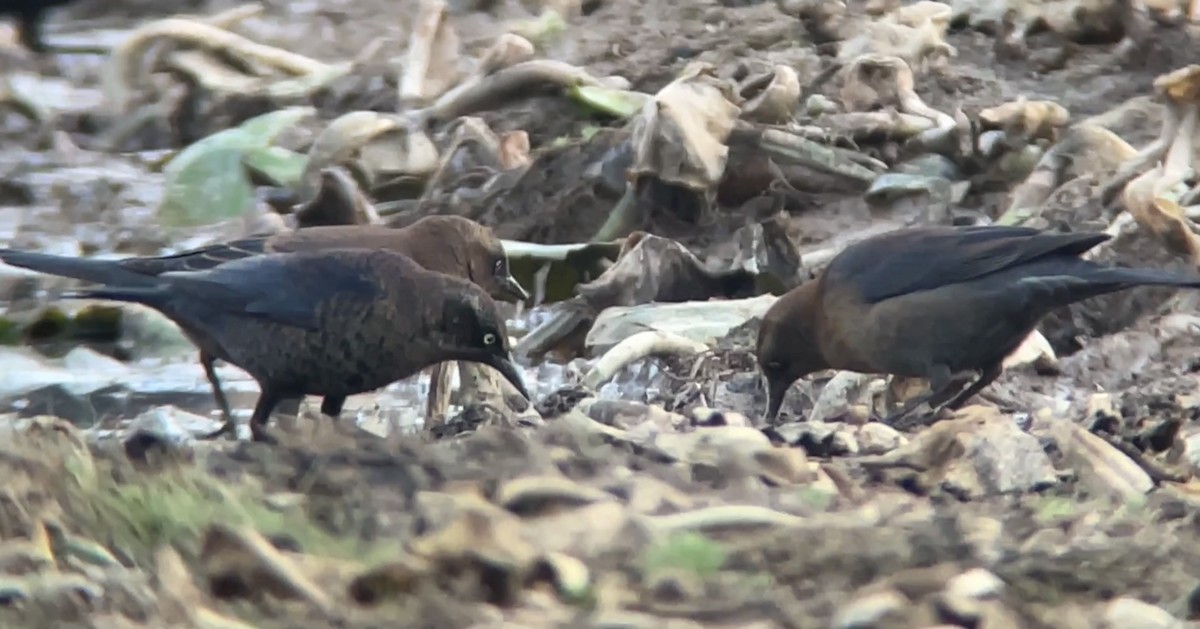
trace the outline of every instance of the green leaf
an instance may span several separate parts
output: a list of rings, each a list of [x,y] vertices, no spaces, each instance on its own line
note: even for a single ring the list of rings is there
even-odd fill
[[[244,160],[249,153],[266,151],[281,133],[316,111],[310,107],[292,107],[260,115],[245,121],[238,127],[221,131],[194,143],[178,153],[164,168],[165,193],[158,210],[160,223],[172,227],[188,227],[204,225],[240,216],[254,205],[253,188],[245,171]],[[287,177],[291,171],[273,156],[255,156],[256,164],[270,162],[271,167],[279,166],[278,176]]]
[[[245,166],[262,175],[276,185],[287,188],[294,188],[298,186],[307,163],[307,156],[281,147],[270,146],[251,149],[245,153],[243,160]]]
[[[311,107],[290,107],[257,116],[243,122],[238,129],[247,135],[258,146],[266,146],[273,142],[283,132],[292,127],[303,119],[315,114],[315,109]]]
[[[171,227],[191,227],[209,224],[240,216],[254,205],[254,191],[242,164],[243,153],[236,148],[228,146],[217,146],[191,156],[187,159],[177,158],[171,165],[184,164],[173,173],[168,173],[165,193],[157,214],[162,224]]]
[[[652,96],[639,92],[614,89],[606,87],[593,85],[574,85],[567,90],[569,97],[581,104],[599,112],[620,118],[628,118],[639,112],[643,106]]]

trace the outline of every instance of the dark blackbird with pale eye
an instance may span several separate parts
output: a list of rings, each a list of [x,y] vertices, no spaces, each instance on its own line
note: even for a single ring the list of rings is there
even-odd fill
[[[522,376],[512,360],[504,322],[494,301],[482,288],[466,280],[427,270],[403,254],[384,250],[336,249],[314,252],[267,254],[235,260],[204,271],[167,271],[140,286],[113,285],[73,292],[69,298],[94,298],[139,303],[153,308],[205,339],[224,359],[248,372],[262,388],[249,425],[255,441],[271,441],[264,429],[274,408],[281,400],[306,395],[323,395],[321,412],[336,418],[349,395],[367,392],[410,376],[431,365],[451,360],[480,362],[496,369],[528,400]]]
[[[1079,257],[1111,236],[1103,233],[1052,233],[1024,227],[985,226],[937,227],[897,230],[854,243],[836,256],[819,276],[782,296],[766,313],[757,338],[756,358],[766,379],[768,398],[767,421],[774,422],[789,386],[803,376],[829,368],[866,373],[881,373],[929,379],[931,392],[912,401],[884,421],[893,422],[924,403],[956,409],[1000,376],[1003,361],[1051,310],[1093,297],[1142,285],[1200,288],[1200,278],[1162,270],[1105,266]],[[961,391],[954,385],[957,374],[978,372],[976,381]]]
[[[210,245],[166,256],[103,260],[70,257],[0,248],[0,259],[10,265],[101,284],[125,286],[155,286],[157,276],[167,272],[207,270],[231,261],[270,253],[316,251],[349,247],[379,249],[406,254],[424,268],[473,281],[494,297],[509,300],[525,300],[530,296],[511,275],[507,255],[491,229],[467,218],[455,216],[428,216],[402,229],[379,226],[322,226],[268,235],[263,235]],[[230,407],[215,370],[216,359],[234,362],[224,355],[221,347],[207,339],[203,330],[191,328],[182,320],[177,322],[185,334],[200,350],[199,358],[224,419],[223,427],[206,437],[214,438],[230,433],[235,426]]]
[[[9,17],[15,20],[21,43],[32,52],[43,53],[47,51],[47,47],[42,37],[42,27],[47,13],[50,9],[71,3],[76,0],[0,0],[0,17]]]

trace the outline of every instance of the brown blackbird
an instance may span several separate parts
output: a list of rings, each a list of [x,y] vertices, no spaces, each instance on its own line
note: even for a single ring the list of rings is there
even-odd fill
[[[885,420],[892,423],[922,403],[956,409],[998,377],[1002,363],[1050,310],[1092,297],[1141,285],[1200,288],[1200,278],[1162,270],[1106,266],[1078,257],[1110,237],[1103,233],[1052,233],[1024,227],[986,226],[953,227],[938,226],[893,231],[855,243],[836,256],[819,276],[782,296],[765,314],[757,339],[757,360],[766,380],[768,397],[767,421],[774,422],[788,388],[800,377],[829,368],[927,378],[932,389]],[[956,375],[977,371],[978,379],[960,392],[955,385]]]
[[[337,418],[348,395],[371,391],[412,375],[427,366],[450,360],[479,362],[496,368],[524,397],[529,397],[519,370],[513,362],[503,320],[494,301],[483,289],[469,281],[427,270],[404,255],[386,250],[334,249],[322,251],[260,255],[236,260],[203,271],[167,271],[140,285],[111,285],[68,293],[68,298],[95,298],[140,303],[157,310],[203,338],[225,360],[247,371],[262,389],[249,424],[254,440],[271,441],[264,429],[272,411],[282,399],[307,395],[323,395],[322,413]]]
[[[425,268],[474,281],[495,297],[510,300],[525,300],[529,295],[510,274],[507,256],[491,229],[469,219],[455,216],[429,216],[401,229],[378,226],[325,226],[251,237],[210,245],[165,256],[102,260],[53,255],[0,248],[0,260],[17,267],[108,285],[131,286],[155,285],[155,278],[164,272],[206,270],[230,261],[268,253],[310,251],[349,247],[376,248],[404,253]],[[189,328],[186,321],[175,321],[199,350],[199,358],[224,419],[223,427],[206,437],[214,438],[230,433],[235,426],[231,410],[214,367],[217,359],[229,361],[218,346],[205,338],[203,331]]]

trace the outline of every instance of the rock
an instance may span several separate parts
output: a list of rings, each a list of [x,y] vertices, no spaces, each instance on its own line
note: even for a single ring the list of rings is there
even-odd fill
[[[1189,462],[1194,473],[1200,473],[1200,430],[1187,436],[1183,439],[1185,446],[1186,455]]]
[[[1133,598],[1122,597],[1112,601],[1105,606],[1101,619],[1101,626],[1110,629],[1161,629],[1182,628],[1184,624],[1166,611],[1158,607]]]
[[[1058,478],[1055,470],[1039,441],[1031,435],[1022,431],[1010,418],[993,409],[988,413],[959,420],[964,430],[957,435],[964,449],[962,459],[947,468],[943,481],[972,497],[1034,490],[1055,484]]]
[[[1154,482],[1140,466],[1119,450],[1100,437],[1067,420],[1057,419],[1051,423],[1051,433],[1069,463],[1079,476],[1081,482],[1098,494],[1107,494],[1121,500],[1130,500],[1139,498],[1154,489]]]
[[[754,462],[758,465],[760,477],[766,482],[774,486],[783,486],[811,482],[816,480],[817,476],[813,468],[808,462],[803,449],[791,447],[771,447],[754,452],[753,457]]]
[[[648,476],[638,476],[629,480],[624,487],[620,487],[615,490],[622,493],[626,496],[626,503],[629,510],[637,514],[648,514],[666,512],[680,511],[691,509],[694,505],[693,499],[685,493],[658,479]]]
[[[525,476],[507,482],[498,489],[494,499],[496,503],[520,517],[531,517],[559,510],[569,510],[599,501],[610,500],[612,496],[601,490],[578,483],[564,477],[547,475],[543,476]]]
[[[870,422],[858,428],[855,434],[859,452],[863,454],[872,455],[884,454],[894,450],[908,441],[898,430],[880,422]]]
[[[839,422],[813,422],[795,422],[774,427],[765,431],[773,440],[790,445],[803,447],[809,456],[826,457],[858,454],[860,450],[853,428]]]
[[[890,453],[879,457],[862,457],[860,464],[876,467],[905,467],[922,471],[925,486],[940,486],[966,498],[979,498],[985,496],[1034,490],[1054,484],[1057,480],[1055,469],[1037,439],[1021,430],[1011,419],[992,407],[974,405],[962,409],[951,419],[939,422],[914,437],[909,443]]]
[[[753,423],[744,415],[740,413],[729,411],[721,411],[711,408],[699,406],[692,409],[691,416],[694,425],[708,427],[722,426],[753,427]]]
[[[636,333],[647,330],[659,330],[673,333],[711,346],[732,329],[751,319],[763,316],[777,298],[772,295],[764,295],[748,299],[683,302],[679,303],[652,303],[629,307],[611,307],[601,312],[586,337],[585,344],[589,356],[601,355],[626,338]]]
[[[148,433],[169,444],[179,445],[194,441],[195,436],[211,432],[220,426],[221,422],[209,418],[184,411],[174,406],[167,405],[155,408],[140,414],[132,421],[126,431],[127,437],[139,433]]]
[[[867,629],[887,624],[887,620],[894,620],[902,615],[909,602],[906,597],[891,588],[857,598],[845,607],[838,611],[833,620],[832,626],[837,629]]]
[[[868,402],[872,392],[872,383],[878,379],[871,375],[845,371],[839,371],[823,388],[807,418],[811,422],[820,422],[835,416],[845,411],[850,405]]]
[[[770,439],[760,431],[754,428],[734,426],[720,426],[708,428],[702,427],[687,433],[662,432],[654,435],[649,444],[675,460],[690,463],[718,464],[720,461],[739,456],[753,456],[757,451],[773,449]]]
[[[996,598],[1003,592],[1005,585],[1001,579],[986,569],[975,568],[952,578],[946,583],[945,590],[947,594],[958,597],[963,597],[981,600]]]
[[[586,560],[608,552],[620,543],[627,543],[627,537],[631,532],[629,512],[626,507],[614,501],[595,503],[586,507],[542,517],[523,519],[525,539],[536,540],[539,547],[546,552],[562,552]]]
[[[672,413],[657,405],[650,405],[639,402],[619,399],[604,400],[592,398],[579,403],[576,409],[596,421],[605,425],[627,430],[637,426],[649,423],[660,430],[674,430],[688,423],[687,418],[677,413]]]

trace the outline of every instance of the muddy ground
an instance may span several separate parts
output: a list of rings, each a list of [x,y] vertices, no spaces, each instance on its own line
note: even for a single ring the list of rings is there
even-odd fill
[[[1191,470],[1199,467],[1196,297],[1143,289],[1057,313],[1041,329],[1059,355],[1053,368],[1014,367],[964,416],[901,433],[868,420],[875,402],[846,406],[818,426],[795,421],[811,411],[826,379],[792,390],[785,426],[764,431],[752,426],[764,403],[748,350],[755,321],[723,338],[710,361],[646,359],[628,368],[600,399],[571,385],[587,365],[527,364],[541,418],[521,427],[471,405],[437,437],[396,429],[386,438],[306,412],[298,420],[280,419],[282,444],[202,443],[154,428],[156,413],[211,420],[212,404],[188,346],[176,344],[148,356],[105,350],[39,371],[43,353],[58,358],[72,347],[0,345],[9,385],[19,372],[52,393],[8,399],[0,447],[0,625],[15,627],[316,626],[873,627],[1164,627],[1200,619],[1200,501]],[[42,96],[64,113],[47,129],[0,109],[0,244],[66,252],[144,254],[194,245],[254,229],[250,219],[178,232],[157,225],[153,210],[163,192],[153,157],[273,108],[271,104],[192,101],[128,137],[110,154],[90,148],[118,121],[100,111],[101,56],[57,55],[36,58],[14,48],[0,51],[2,67],[44,89],[65,80],[70,96]],[[771,3],[605,0],[589,4],[537,53],[628,80],[633,89],[653,94],[694,60],[712,63],[725,78],[785,63],[805,85],[826,67],[809,25]],[[1027,54],[997,56],[996,34],[957,26],[945,37],[958,54],[917,78],[916,91],[934,109],[975,113],[1022,96],[1057,101],[1079,121],[1152,94],[1154,78],[1195,60],[1197,25],[1159,23],[1136,57],[1121,57],[1116,43],[1065,43],[1051,32],[1031,35]],[[556,96],[542,96],[479,114],[495,132],[527,131],[535,168],[508,194],[436,198],[402,206],[399,223],[429,212],[467,212],[509,239],[541,243],[582,243],[595,234],[620,195],[589,170],[611,146],[578,140],[617,123]],[[365,43],[383,37],[376,53],[314,103],[325,121],[352,109],[396,110],[395,84],[383,59],[403,54],[416,10],[414,2],[276,0],[236,29],[254,40],[328,62],[356,58]],[[920,222],[925,215],[919,203],[872,208],[858,191],[813,173],[810,186],[787,190],[748,175],[705,220],[664,211],[641,227],[683,243],[717,267],[736,255],[729,234],[781,212],[786,232],[803,253],[858,231]],[[50,19],[50,41],[85,41],[178,12],[213,14],[234,2],[81,1]],[[448,8],[465,49],[478,53],[531,7],[455,0]],[[350,404],[368,429],[420,412],[425,375]],[[1103,229],[1113,215],[1100,210],[1096,180],[1048,199],[1044,215],[1051,224]],[[64,285],[0,275],[9,314],[43,310]],[[1151,236],[1134,235],[1106,255],[1116,261],[1188,269]],[[964,215],[997,219],[1017,181],[975,188],[956,208]],[[1139,104],[1109,127],[1136,148],[1156,137],[1160,121]],[[82,401],[72,391],[96,372],[152,384]],[[254,400],[254,383],[222,370],[242,411]],[[522,330],[554,311],[552,304],[515,315]],[[835,84],[814,91],[837,99]]]

